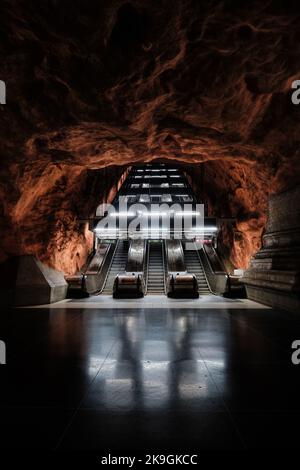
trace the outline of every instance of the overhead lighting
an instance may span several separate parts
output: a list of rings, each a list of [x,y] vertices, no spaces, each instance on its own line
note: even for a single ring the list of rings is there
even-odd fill
[[[166,176],[164,175],[149,175],[148,178],[162,178],[166,179]]]
[[[178,215],[192,216],[190,215],[200,215],[200,212],[198,211],[179,211],[175,212],[176,217]]]
[[[215,232],[219,229],[215,226],[206,226],[204,227],[193,227],[193,231],[206,232]]]
[[[148,212],[140,212],[140,215],[148,217],[149,216],[164,216],[169,214],[167,212],[157,211],[151,211],[150,213]]]
[[[106,228],[96,228],[93,230],[97,233],[101,233],[105,232],[105,233],[109,232],[116,233],[117,231],[117,229],[116,228],[112,229]]]
[[[137,213],[130,211],[127,211],[123,212],[113,212],[109,214],[109,216],[118,217],[125,217],[129,216],[129,217],[137,215],[135,214]]]
[[[148,229],[142,230],[142,232],[147,233],[155,234],[159,234],[161,232],[167,232],[170,230],[166,228],[160,228],[156,229],[154,228],[150,228]]]

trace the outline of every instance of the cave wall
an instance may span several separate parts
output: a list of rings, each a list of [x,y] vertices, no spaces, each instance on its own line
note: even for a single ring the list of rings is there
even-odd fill
[[[66,166],[39,168],[37,164],[34,171],[31,169],[18,177],[14,191],[18,192],[18,198],[15,204],[2,218],[2,239],[0,255],[1,262],[12,256],[30,254],[54,268],[67,274],[75,274],[84,263],[93,245],[93,234],[88,229],[88,219],[94,216],[97,206],[102,202],[111,202],[115,196],[126,174],[126,169],[122,167],[113,167],[100,170],[91,170]]]
[[[218,241],[219,251],[223,258],[227,268],[231,273],[236,268],[243,269],[247,268],[251,258],[261,247],[261,238],[266,222],[266,218],[268,198],[271,191],[271,184],[270,171],[254,162],[251,166],[242,162],[214,161],[191,167],[185,166],[185,170],[189,176],[190,181],[199,201],[204,201],[207,206],[206,211],[206,216],[214,216],[219,218],[220,231]]]
[[[162,158],[169,161],[190,165],[205,163],[205,188],[210,212],[237,216],[236,227],[222,226],[222,242],[234,267],[246,267],[253,252],[258,249],[265,220],[266,201],[269,194],[292,187],[300,180],[300,107],[291,103],[291,83],[300,76],[299,18],[298,1],[244,3],[239,1],[147,0],[63,0],[2,0],[0,7],[0,37],[1,79],[6,82],[7,104],[0,109],[0,193],[1,199],[0,220],[1,236],[0,261],[14,254],[34,254],[53,267],[71,273],[80,266],[91,243],[91,236],[78,221],[82,213],[90,213],[101,198],[101,193],[122,175],[121,168],[109,182],[96,178],[94,193],[87,194],[89,172]]]

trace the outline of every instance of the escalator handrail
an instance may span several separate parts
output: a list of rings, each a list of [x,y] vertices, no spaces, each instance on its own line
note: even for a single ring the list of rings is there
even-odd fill
[[[164,286],[164,292],[166,295],[167,291],[167,275],[168,277],[167,268],[167,263],[165,258],[166,254],[166,240],[163,240],[161,244],[162,256],[163,270],[164,274],[163,278]]]
[[[228,274],[225,270],[223,271],[214,271],[211,265],[208,255],[203,247],[202,251],[204,260],[205,260],[205,263],[210,272],[210,274],[216,278],[219,276],[223,276],[226,280],[225,285],[228,289],[229,276]],[[202,263],[203,266],[206,279],[208,279],[208,278],[205,271],[205,265]],[[209,287],[212,293],[215,293],[212,289],[209,281],[208,283]],[[201,260],[201,256],[199,254],[199,256]],[[226,287],[224,292],[227,290]],[[217,257],[218,256],[216,252],[215,251]]]
[[[214,270],[211,264],[211,262],[208,254],[206,251],[206,246],[204,246],[203,249],[204,252],[208,261],[210,268],[213,274],[226,274],[228,277],[228,275],[222,262],[217,252],[213,246],[210,247],[212,250],[215,257],[216,257],[219,264],[221,268],[221,270]]]
[[[108,268],[106,272],[106,273],[103,284],[102,283],[102,287],[99,292],[100,295],[103,291],[106,285],[107,281],[111,268],[112,265],[117,251],[119,245],[120,239],[117,239],[117,240],[114,252],[112,257],[111,258]]]
[[[145,294],[147,294],[148,290],[148,280],[149,276],[148,274],[149,266],[150,248],[150,244],[148,241],[147,243],[146,259],[145,266],[145,270],[144,274],[145,278]]]
[[[216,275],[219,274],[225,275],[227,278],[229,277],[227,272],[226,272],[225,268],[221,271],[218,270],[216,271],[213,269],[208,255],[204,247],[203,250],[202,250],[205,256],[205,260],[206,259],[210,270],[212,274]],[[214,248],[213,247],[214,253],[218,259],[221,265],[221,260],[220,260],[218,255]]]
[[[81,275],[83,276],[85,275],[92,260],[96,252],[95,248],[93,248],[93,250],[89,253],[86,261],[84,265],[81,269]]]
[[[86,266],[84,271],[81,275],[81,288],[82,290],[90,295],[96,295],[101,293],[103,288],[103,283],[101,289],[96,290],[89,292],[87,289],[86,280],[90,277],[102,276],[101,275],[105,267],[106,262],[109,255],[111,255],[111,251],[109,247],[107,250],[100,266],[97,270],[97,272],[92,273],[88,273],[89,267],[95,256],[97,252],[97,250],[93,250],[93,256],[89,255],[89,262]],[[112,255],[111,258],[113,257]]]

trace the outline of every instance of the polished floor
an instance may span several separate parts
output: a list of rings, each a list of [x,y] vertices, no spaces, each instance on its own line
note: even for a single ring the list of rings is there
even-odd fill
[[[7,348],[7,365],[0,365],[0,410],[2,433],[0,448],[37,448],[63,450],[97,450],[101,452],[177,450],[232,449],[298,447],[298,428],[300,420],[300,367],[291,363],[291,343],[300,337],[300,316],[262,307],[232,308],[229,302],[221,308],[125,308],[73,308],[69,307],[19,309],[3,312],[0,317],[0,339],[5,340]]]
[[[213,309],[217,308],[220,309],[225,308],[236,309],[268,309],[269,307],[247,299],[233,299],[215,295],[214,294],[201,296],[197,299],[191,299],[169,298],[165,295],[147,295],[143,298],[131,299],[112,299],[112,295],[105,295],[101,295],[78,299],[66,299],[55,303],[28,307],[22,307],[25,309],[44,308],[59,309],[63,308],[80,309],[113,309],[181,309]]]

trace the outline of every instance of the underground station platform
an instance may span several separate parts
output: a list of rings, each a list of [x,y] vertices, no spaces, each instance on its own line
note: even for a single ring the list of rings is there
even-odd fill
[[[290,424],[300,416],[299,388],[300,378],[299,370],[293,362],[291,345],[300,335],[300,317],[293,309],[289,311],[269,303],[260,295],[251,295],[252,284],[228,273],[222,261],[218,244],[218,219],[204,215],[202,225],[188,241],[176,238],[174,219],[183,209],[183,203],[190,204],[188,233],[195,231],[197,201],[185,175],[179,168],[163,164],[149,164],[132,167],[113,202],[113,212],[97,214],[89,222],[94,238],[94,245],[86,264],[78,274],[64,278],[41,263],[28,257],[19,263],[15,297],[17,301],[5,310],[0,319],[1,331],[7,345],[7,366],[1,369],[0,407],[2,424],[6,431],[1,444],[2,448],[45,449],[55,451],[92,451],[102,455],[111,453],[128,455],[161,450],[164,454],[175,450],[196,453],[212,450],[232,450],[294,448],[298,445],[298,438]],[[145,211],[153,202],[177,204],[167,236],[162,221],[165,209],[150,213],[156,220],[151,232],[148,227],[130,232],[129,223],[121,227],[122,217],[133,218],[136,203],[140,204],[137,210]],[[120,207],[123,202],[132,204],[125,214]],[[113,228],[104,224],[105,219],[115,221]]]

